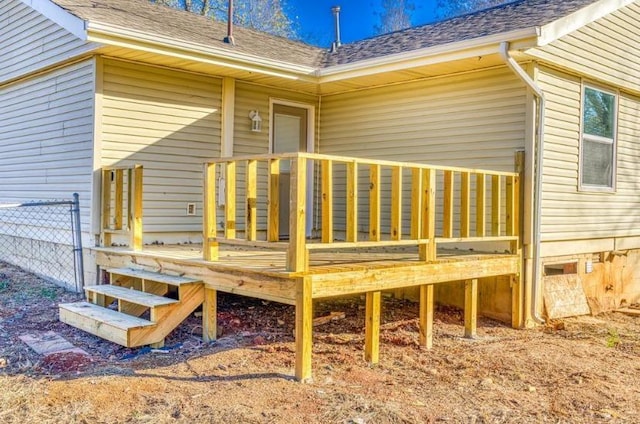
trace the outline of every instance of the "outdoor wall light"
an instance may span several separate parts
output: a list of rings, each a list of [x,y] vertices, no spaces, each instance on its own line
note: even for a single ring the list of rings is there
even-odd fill
[[[253,110],[249,112],[249,117],[252,121],[251,126],[251,131],[256,132],[261,132],[262,128],[262,119],[259,114],[258,110]]]

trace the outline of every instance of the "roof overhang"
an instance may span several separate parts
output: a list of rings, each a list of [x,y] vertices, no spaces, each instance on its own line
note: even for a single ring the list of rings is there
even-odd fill
[[[87,40],[102,44],[127,48],[163,55],[221,66],[229,67],[238,70],[251,72],[293,80],[315,80],[315,68],[265,58],[240,52],[176,40],[161,36],[131,29],[95,22],[89,22],[87,28]]]
[[[342,65],[337,65],[318,70],[319,84],[387,72],[397,71],[452,61],[484,56],[497,53],[501,42],[507,41],[516,49],[535,46],[538,34],[538,27],[530,28],[462,41],[444,44],[435,46],[356,62]]]
[[[87,40],[86,24],[85,21],[69,13],[51,1],[45,0],[19,0],[24,4],[37,11],[50,20],[54,22],[78,38],[85,41]]]

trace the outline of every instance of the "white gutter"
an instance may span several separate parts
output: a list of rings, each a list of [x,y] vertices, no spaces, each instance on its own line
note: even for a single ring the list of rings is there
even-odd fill
[[[509,42],[504,41],[500,45],[500,54],[509,68],[519,77],[538,99],[538,123],[537,136],[532,138],[531,142],[532,146],[531,152],[536,151],[536,162],[534,168],[534,202],[535,210],[533,214],[533,227],[532,242],[534,246],[533,257],[533,273],[531,283],[532,287],[530,303],[530,309],[532,318],[539,324],[545,323],[543,319],[538,315],[537,304],[538,292],[540,287],[541,271],[540,246],[541,232],[541,222],[540,218],[541,214],[543,158],[544,149],[545,103],[544,93],[536,83],[519,65],[509,54]]]

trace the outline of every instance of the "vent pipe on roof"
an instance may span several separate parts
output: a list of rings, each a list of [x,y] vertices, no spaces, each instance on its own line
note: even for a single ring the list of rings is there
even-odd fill
[[[337,49],[337,48],[341,46],[340,31],[340,13],[341,9],[340,6],[335,6],[331,8],[334,18],[335,40],[332,45],[332,50],[334,53]]]
[[[227,35],[224,39],[224,42],[233,45],[235,45],[235,43],[233,35],[233,0],[229,0],[228,3],[228,14],[227,31]]]

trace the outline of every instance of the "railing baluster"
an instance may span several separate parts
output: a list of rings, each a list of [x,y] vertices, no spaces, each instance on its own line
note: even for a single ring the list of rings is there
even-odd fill
[[[236,239],[236,161],[227,161],[225,169],[225,176],[226,180],[225,189],[225,237],[228,239]]]
[[[357,180],[358,176],[358,165],[356,161],[347,162],[347,175],[346,208],[347,219],[346,220],[346,240],[349,242],[353,242],[357,241],[358,229],[358,184]]]
[[[443,238],[449,238],[453,237],[453,215],[454,193],[454,171],[444,170],[444,197],[443,220]]]
[[[485,202],[486,200],[486,188],[485,173],[477,173],[476,176],[476,237],[485,237],[486,210]]]
[[[115,169],[115,196],[114,229],[117,230],[122,230],[123,226],[123,210],[124,174],[124,169]]]
[[[280,187],[280,159],[271,159],[268,163],[268,192],[267,231],[267,241],[275,242],[279,240],[279,219],[280,197],[279,193]]]
[[[204,260],[210,261],[214,261],[218,259],[218,243],[211,240],[217,236],[216,209],[216,164],[205,164],[204,202],[203,227],[203,248]]]
[[[390,233],[391,240],[402,240],[402,172],[403,168],[400,166],[396,166],[392,167],[391,182],[391,224]]]
[[[104,230],[110,229],[111,223],[111,193],[112,187],[111,176],[113,171],[108,169],[102,170],[102,245],[108,247],[112,245],[112,238],[110,233]]]
[[[248,160],[246,167],[246,224],[245,236],[246,240],[253,241],[257,239],[257,160]]]
[[[380,202],[381,198],[380,193],[381,173],[381,169],[380,165],[374,165],[370,165],[370,196],[369,219],[369,241],[379,241],[381,238],[380,232],[381,228],[380,219]]]
[[[334,238],[333,235],[333,162],[330,160],[324,160],[321,162],[322,206],[322,243],[332,243]]]
[[[492,183],[491,194],[492,198],[491,215],[492,219],[491,220],[492,236],[500,236],[501,220],[501,177],[498,175],[492,175]]]
[[[464,238],[469,237],[470,231],[470,172],[461,172],[461,183],[460,206],[460,237]]]
[[[422,203],[421,199],[423,194],[422,187],[422,178],[423,168],[412,168],[411,195],[411,239],[415,240],[420,238],[421,234],[422,213]]]

